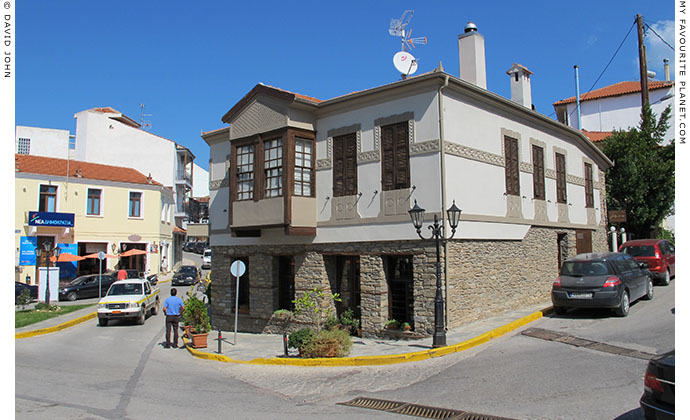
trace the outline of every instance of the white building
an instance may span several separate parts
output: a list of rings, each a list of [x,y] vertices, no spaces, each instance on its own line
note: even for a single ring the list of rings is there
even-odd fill
[[[641,117],[641,90],[639,81],[624,81],[592,91],[580,96],[580,103],[581,127],[578,127],[576,97],[572,97],[558,101],[553,104],[559,121],[572,127],[594,132],[610,133],[614,130],[626,130],[639,126]],[[649,81],[649,99],[652,110],[658,118],[665,109],[673,104],[674,88],[674,81]],[[671,127],[666,134],[664,144],[669,144],[674,137],[674,131]],[[674,111],[672,107],[670,121],[674,121]]]
[[[433,331],[436,264],[434,241],[421,241],[407,214],[415,201],[426,210],[427,224],[437,216],[450,234],[445,211],[454,202],[463,212],[454,238],[443,244],[442,257],[447,327],[452,327],[508,309],[546,300],[562,259],[580,252],[607,250],[604,171],[613,164],[582,133],[531,110],[530,71],[514,63],[509,72],[513,101],[486,90],[483,36],[470,29],[459,37],[460,79],[441,70],[323,101],[259,83],[221,118],[228,126],[201,135],[210,147],[210,238],[213,251],[214,327],[229,328],[234,321],[230,308],[234,298],[234,282],[229,273],[230,264],[238,258],[247,264],[247,273],[239,280],[240,328],[256,331],[273,331],[271,316],[275,309],[288,308],[296,295],[316,287],[341,294],[338,313],[350,307],[361,320],[363,335],[380,335],[387,319],[409,322],[420,335]]]
[[[66,159],[69,157],[70,147],[74,147],[75,143],[75,137],[70,135],[68,130],[52,129],[22,126],[16,126],[15,139],[15,153],[25,155],[33,155]]]

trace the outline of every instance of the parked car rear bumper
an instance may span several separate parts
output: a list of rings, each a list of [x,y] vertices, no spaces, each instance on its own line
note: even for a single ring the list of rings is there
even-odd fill
[[[553,305],[561,307],[598,308],[615,308],[620,305],[621,293],[619,290],[603,291],[593,291],[593,295],[591,299],[576,299],[568,297],[568,290],[552,290],[551,297]]]
[[[640,400],[640,405],[644,414],[645,419],[655,419],[660,420],[671,419],[675,419],[675,407],[655,400],[649,395],[645,393]]]

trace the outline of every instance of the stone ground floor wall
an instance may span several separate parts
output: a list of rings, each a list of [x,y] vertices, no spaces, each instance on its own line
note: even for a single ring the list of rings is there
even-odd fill
[[[336,289],[336,256],[357,256],[359,260],[360,302],[362,335],[370,337],[385,335],[385,324],[390,316],[391,287],[387,279],[391,276],[388,257],[404,257],[412,260],[411,322],[417,335],[426,336],[433,334],[434,314],[434,300],[436,292],[436,256],[434,241],[398,241],[319,245],[213,246],[214,257],[212,275],[212,319],[213,329],[234,330],[235,281],[230,274],[230,264],[239,257],[248,259],[247,270],[249,282],[249,312],[240,314],[238,321],[240,331],[281,333],[286,327],[272,315],[279,306],[279,257],[292,257],[294,277],[294,293],[297,298],[307,291],[318,288],[329,294]],[[575,230],[532,227],[522,241],[451,240],[447,243],[448,271],[447,297],[445,283],[443,290],[446,301],[446,321],[448,328],[458,327],[466,323],[530,304],[548,301],[551,286],[558,273],[558,242],[560,237],[563,258],[575,255]],[[592,234],[593,251],[606,251],[607,243],[605,231],[601,228]],[[308,318],[301,316],[287,326],[289,332],[308,325]],[[332,299],[319,302],[322,309],[336,311]],[[445,266],[442,255],[441,265]]]

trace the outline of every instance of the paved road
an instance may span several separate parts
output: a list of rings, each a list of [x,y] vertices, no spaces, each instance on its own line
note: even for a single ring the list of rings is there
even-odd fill
[[[515,418],[544,419],[641,419],[637,401],[641,393],[645,361],[523,336],[519,331],[468,351],[418,363],[389,366],[341,368],[305,368],[285,366],[246,366],[194,359],[185,350],[163,349],[164,331],[163,316],[149,317],[144,327],[120,322],[101,329],[94,320],[58,333],[17,340],[15,344],[15,414],[17,419],[98,419],[181,418],[304,419],[343,418],[403,419],[398,415],[335,404],[361,396],[401,401]],[[628,318],[615,318],[596,311],[542,319],[527,326],[573,333],[580,337],[657,353],[673,346],[673,314],[675,285],[673,281],[670,287],[658,287],[654,301],[635,303]],[[163,296],[168,297],[170,286],[161,284]]]

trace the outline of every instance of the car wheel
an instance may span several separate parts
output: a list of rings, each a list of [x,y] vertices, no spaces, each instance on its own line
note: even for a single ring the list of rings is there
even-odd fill
[[[159,301],[157,298],[155,305],[152,307],[151,312],[152,315],[157,315],[159,311]]]
[[[669,285],[670,283],[670,270],[667,268],[662,279],[661,284],[665,286]]]
[[[145,308],[143,308],[139,315],[137,319],[137,325],[144,325],[145,321]]]
[[[627,291],[624,291],[621,300],[619,307],[615,309],[615,312],[617,316],[621,317],[625,317],[628,315],[629,311],[629,307],[630,303],[629,299],[629,295]]]
[[[554,313],[558,315],[563,315],[567,312],[567,308],[560,306],[553,306]]]
[[[99,322],[99,326],[104,327],[108,325],[108,319],[104,318],[99,318],[98,320]]]
[[[67,296],[67,300],[71,301],[75,301],[77,298],[78,297],[76,292],[69,292]]]
[[[647,282],[647,292],[644,296],[643,298],[646,300],[650,300],[653,298],[654,292],[654,288],[652,279],[650,277]]]

